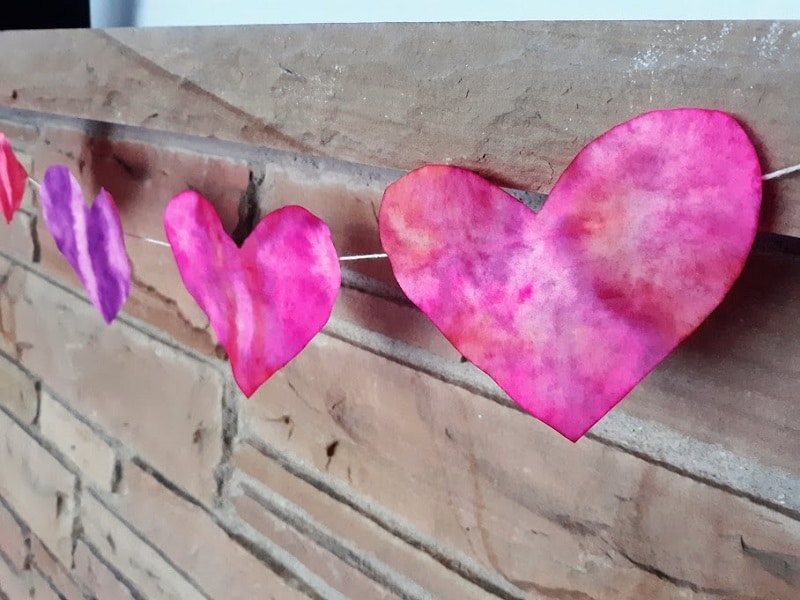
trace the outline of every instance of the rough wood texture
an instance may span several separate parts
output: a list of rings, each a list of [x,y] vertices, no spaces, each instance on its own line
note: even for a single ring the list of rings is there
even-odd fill
[[[2,105],[241,141],[362,163],[406,169],[433,162],[453,162],[476,170],[502,184],[535,191],[548,191],[579,148],[614,124],[650,109],[692,105],[723,109],[736,115],[756,139],[765,172],[800,162],[800,116],[790,100],[800,86],[800,23],[760,22],[727,23],[709,22],[593,23],[563,23],[289,26],[273,27],[0,33],[0,101]],[[768,184],[762,227],[779,233],[800,235],[800,178]]]

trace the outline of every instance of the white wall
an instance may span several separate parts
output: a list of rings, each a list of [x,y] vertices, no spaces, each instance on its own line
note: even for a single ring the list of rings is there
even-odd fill
[[[671,0],[667,2],[648,3],[641,0],[551,0],[544,1],[522,0],[412,0],[392,1],[370,0],[329,1],[323,0],[91,0],[93,26],[99,27],[135,25],[140,26],[214,25],[322,22],[431,21],[620,19],[800,19],[800,0]]]
[[[90,0],[90,9],[91,23],[93,27],[114,27],[131,26],[136,23],[138,8],[138,0]]]

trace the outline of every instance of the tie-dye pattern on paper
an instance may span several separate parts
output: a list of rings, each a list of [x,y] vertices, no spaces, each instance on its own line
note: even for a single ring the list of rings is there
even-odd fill
[[[647,113],[615,127],[585,147],[563,173],[539,215],[472,172],[449,166],[426,166],[408,174],[386,189],[380,215],[380,235],[398,281],[410,299],[426,313],[464,356],[492,377],[521,407],[575,442],[695,329],[721,301],[741,271],[755,236],[761,197],[761,172],[753,145],[739,124],[726,113],[700,109],[678,109]]]
[[[224,230],[212,205],[200,195],[192,191],[185,191],[173,198],[167,207],[164,219],[165,230],[183,281],[187,289],[208,317],[218,341],[227,352],[235,380],[242,391],[249,397],[274,373],[296,356],[328,322],[341,282],[339,262],[327,224],[300,206],[288,206],[272,212],[262,219],[239,249]]]

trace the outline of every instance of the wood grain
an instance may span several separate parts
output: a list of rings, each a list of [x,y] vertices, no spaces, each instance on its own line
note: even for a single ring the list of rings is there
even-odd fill
[[[52,32],[5,32],[0,35],[0,104],[8,106],[246,142],[361,163],[407,169],[426,163],[455,163],[473,169],[499,183],[526,190],[547,191],[583,144],[615,124],[647,110],[680,106],[700,106],[727,110],[741,121],[756,142],[765,172],[800,162],[800,116],[793,101],[800,86],[800,23],[736,22],[623,22],[538,23],[323,25]],[[767,185],[762,228],[800,237],[800,177]]]

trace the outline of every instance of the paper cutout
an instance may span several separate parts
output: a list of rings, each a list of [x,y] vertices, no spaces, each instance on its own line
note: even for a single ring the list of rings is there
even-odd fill
[[[489,374],[519,405],[575,442],[641,380],[718,305],[740,273],[754,239],[761,197],[760,167],[752,143],[737,122],[725,113],[698,109],[679,109],[646,113],[608,131],[583,149],[561,176],[539,214],[472,172],[449,166],[427,166],[406,175],[386,189],[380,213],[380,235],[400,286],[467,359]]]
[[[298,354],[328,321],[341,283],[339,262],[327,224],[300,206],[288,206],[272,212],[261,220],[239,249],[226,234],[212,205],[197,192],[185,191],[173,198],[167,206],[164,219],[165,230],[185,286],[208,317],[218,340],[228,354],[235,380],[246,396],[250,397],[261,384]]]
[[[88,298],[100,312],[107,324],[113,321],[126,300],[130,291],[131,269],[124,242],[120,220],[112,196],[102,188],[91,207],[87,206],[77,181],[65,166],[56,165],[48,168],[44,175],[40,191],[40,197],[44,221],[58,248],[75,271],[87,292]]]
[[[7,223],[11,223],[14,213],[19,209],[24,195],[28,174],[16,157],[6,136],[0,131],[0,203]]]

